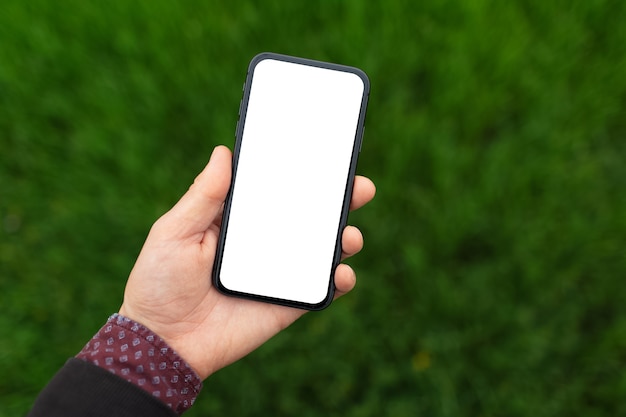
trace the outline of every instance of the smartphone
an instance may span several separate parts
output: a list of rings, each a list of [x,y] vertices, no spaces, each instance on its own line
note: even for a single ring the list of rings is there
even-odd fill
[[[254,57],[250,63],[244,87],[235,137],[232,183],[225,204],[213,273],[214,286],[224,294],[312,310],[323,309],[331,303],[334,293],[334,272],[340,261],[342,232],[346,224],[357,161],[361,146],[370,82],[364,72],[356,68],[330,63],[272,53],[263,53]]]

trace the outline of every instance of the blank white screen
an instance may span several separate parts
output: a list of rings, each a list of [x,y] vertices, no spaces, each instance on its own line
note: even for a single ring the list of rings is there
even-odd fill
[[[312,304],[321,303],[327,296],[336,240],[364,89],[364,84],[360,77],[352,73],[269,59],[259,61],[254,70],[242,139],[223,254],[220,276],[222,284],[229,290]]]

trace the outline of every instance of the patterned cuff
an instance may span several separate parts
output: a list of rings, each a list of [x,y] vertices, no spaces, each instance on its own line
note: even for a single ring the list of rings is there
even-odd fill
[[[138,386],[162,401],[180,415],[192,406],[202,387],[202,383],[199,377],[183,359],[158,336],[144,326],[118,314],[113,314],[106,323],[76,356],[76,357],[92,363],[109,371]]]

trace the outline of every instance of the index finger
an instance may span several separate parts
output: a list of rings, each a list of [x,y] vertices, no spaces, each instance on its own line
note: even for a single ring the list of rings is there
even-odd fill
[[[376,188],[373,182],[369,178],[362,176],[355,176],[353,188],[352,197],[350,204],[350,210],[355,210],[363,206],[369,202],[374,198],[376,192]]]

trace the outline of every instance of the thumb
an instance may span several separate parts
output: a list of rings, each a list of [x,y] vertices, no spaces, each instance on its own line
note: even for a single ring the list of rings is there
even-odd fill
[[[219,145],[215,148],[208,163],[201,173],[197,176],[190,188],[167,214],[168,222],[174,222],[177,233],[183,236],[189,236],[206,231],[220,211],[226,197],[231,181],[232,157],[231,151],[227,147]]]

